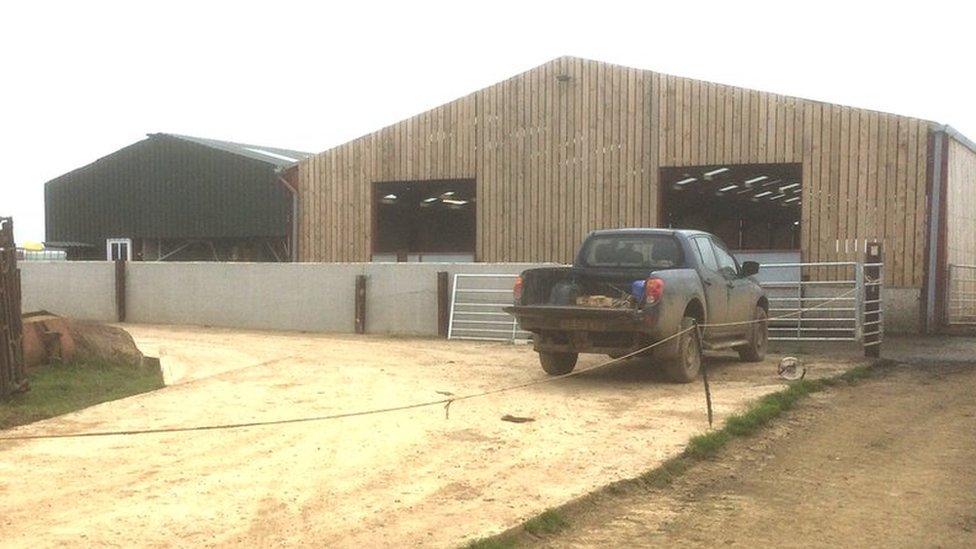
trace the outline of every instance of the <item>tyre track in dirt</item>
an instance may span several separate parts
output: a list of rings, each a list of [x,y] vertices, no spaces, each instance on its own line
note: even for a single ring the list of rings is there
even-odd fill
[[[640,546],[716,547],[753,547],[763,545],[791,547],[976,547],[976,364],[917,362],[912,365],[898,365],[853,387],[836,388],[816,394],[758,436],[735,440],[714,459],[698,464],[665,489],[632,487],[622,494],[601,497],[572,517],[569,530],[529,545],[553,547]]]

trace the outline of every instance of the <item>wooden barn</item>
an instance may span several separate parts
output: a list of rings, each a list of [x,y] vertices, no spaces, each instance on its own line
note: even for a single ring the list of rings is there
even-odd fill
[[[303,160],[297,167],[300,192],[298,254],[301,261],[414,261],[569,262],[585,234],[592,229],[634,226],[700,228],[719,234],[733,250],[766,252],[806,263],[861,260],[868,242],[884,244],[886,297],[903,303],[919,326],[946,319],[950,265],[976,264],[976,145],[949,127],[919,119],[729,86],[571,57],[562,57],[456,100]],[[839,276],[834,268],[824,266],[805,269],[804,276],[814,280]]]

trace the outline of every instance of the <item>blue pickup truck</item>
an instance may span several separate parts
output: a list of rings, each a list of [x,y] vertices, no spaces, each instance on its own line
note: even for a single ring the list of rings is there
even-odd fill
[[[593,231],[587,236],[571,267],[526,269],[515,281],[515,304],[505,310],[516,317],[522,329],[533,333],[533,341],[544,371],[554,376],[569,373],[575,368],[579,353],[597,353],[617,357],[632,353],[697,324],[708,325],[701,330],[690,330],[650,351],[674,382],[691,382],[700,371],[702,349],[735,349],[744,361],[762,361],[768,342],[767,321],[769,305],[762,289],[754,279],[759,269],[758,263],[748,261],[740,264],[718,237],[702,231],[641,228]]]

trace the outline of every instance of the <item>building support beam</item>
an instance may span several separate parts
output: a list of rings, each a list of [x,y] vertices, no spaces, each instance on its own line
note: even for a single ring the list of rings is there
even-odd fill
[[[934,333],[944,322],[946,259],[945,249],[946,243],[946,208],[947,174],[946,169],[948,142],[947,133],[943,128],[932,132],[931,163],[931,181],[930,190],[927,249],[928,254],[925,275],[925,302],[924,333]]]

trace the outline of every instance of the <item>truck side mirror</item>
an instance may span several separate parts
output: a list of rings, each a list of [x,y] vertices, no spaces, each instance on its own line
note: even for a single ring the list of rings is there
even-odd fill
[[[741,276],[745,277],[752,276],[758,274],[760,267],[760,263],[753,261],[744,261],[741,266]]]

